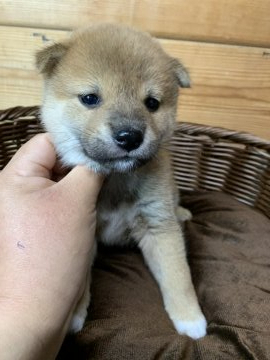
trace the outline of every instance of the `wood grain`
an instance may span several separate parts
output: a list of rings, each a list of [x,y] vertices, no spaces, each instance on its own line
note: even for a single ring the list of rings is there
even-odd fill
[[[160,40],[165,49],[173,56],[181,59],[190,70],[193,84],[192,89],[181,89],[179,116],[179,120],[225,127],[237,130],[249,131],[261,137],[270,139],[270,49],[266,48],[241,47],[228,45],[218,45],[195,42],[170,40]],[[64,31],[2,26],[0,30],[0,109],[18,105],[35,105],[41,103],[41,78],[34,70],[34,52],[48,43],[48,39],[54,42],[65,38],[69,33]]]
[[[6,25],[58,29],[71,29],[99,22],[113,22],[129,24],[151,32],[156,35],[161,37],[190,40],[261,46],[270,47],[270,0],[164,0],[160,1],[146,0],[82,0],[78,1],[72,0],[12,0],[0,0],[0,25]]]
[[[41,0],[1,0],[0,5],[0,24],[4,25],[27,26],[57,29],[73,29],[82,26],[86,26],[98,22],[113,22],[131,24],[134,7],[134,0],[73,0],[49,0],[45,1]]]
[[[270,46],[270,0],[172,0],[166,0],[154,2],[150,0],[138,0],[134,9],[133,24],[154,34],[161,37],[225,43],[264,46]]]

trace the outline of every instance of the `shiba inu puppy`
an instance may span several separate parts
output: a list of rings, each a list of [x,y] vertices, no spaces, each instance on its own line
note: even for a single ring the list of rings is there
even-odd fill
[[[52,134],[56,148],[64,163],[71,166],[83,164],[96,171],[106,175],[97,206],[97,240],[108,244],[125,243],[131,240],[137,243],[151,272],[159,285],[163,298],[165,308],[177,331],[195,339],[204,336],[206,332],[206,322],[198,303],[186,257],[184,241],[181,226],[178,221],[177,214],[187,215],[184,209],[178,209],[178,197],[172,178],[169,154],[165,147],[174,130],[178,92],[178,87],[189,87],[189,75],[181,63],[164,52],[158,42],[149,35],[124,26],[105,24],[76,31],[68,40],[50,46],[37,53],[37,67],[44,77],[44,99],[42,109],[42,120],[48,132]],[[88,283],[84,296],[79,304],[71,324],[71,330],[78,331],[83,327],[90,299]]]

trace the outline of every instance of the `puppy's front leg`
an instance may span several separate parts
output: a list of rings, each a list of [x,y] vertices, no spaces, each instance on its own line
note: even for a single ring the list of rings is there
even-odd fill
[[[82,330],[83,327],[87,316],[87,311],[90,301],[90,289],[91,269],[89,269],[87,276],[85,287],[83,294],[78,304],[77,305],[71,320],[71,322],[69,326],[69,332],[72,333],[76,333]]]
[[[141,240],[139,244],[146,262],[154,276],[160,287],[163,298],[166,311],[173,322],[178,332],[185,334],[194,339],[202,337],[206,334],[206,321],[198,303],[197,297],[193,286],[189,267],[187,262],[183,237],[182,232],[176,221],[164,221],[160,226],[149,229],[145,235]]]
[[[90,295],[91,273],[91,269],[96,255],[97,249],[97,245],[96,240],[93,245],[92,251],[89,260],[89,269],[87,275],[85,286],[82,296],[78,303],[76,307],[69,326],[69,332],[71,333],[75,333],[79,332],[83,328],[87,315],[87,310],[89,306],[90,302]]]

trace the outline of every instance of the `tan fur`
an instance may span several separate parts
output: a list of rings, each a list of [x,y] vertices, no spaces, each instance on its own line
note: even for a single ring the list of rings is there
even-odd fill
[[[179,61],[168,56],[156,41],[147,34],[125,27],[113,25],[100,25],[75,32],[64,44],[55,44],[39,52],[37,56],[37,67],[44,75],[45,87],[42,117],[47,130],[52,133],[56,147],[64,162],[69,165],[84,164],[107,175],[97,205],[98,214],[97,239],[108,244],[125,243],[132,239],[137,243],[149,267],[160,287],[166,310],[178,331],[195,338],[205,335],[206,322],[198,304],[186,258],[183,235],[177,216],[188,218],[190,214],[183,209],[177,210],[177,193],[172,179],[169,154],[165,146],[174,129],[178,91],[179,86],[189,87],[189,77],[187,71]],[[128,152],[116,145],[113,136],[113,131],[129,127],[141,131],[144,135],[142,144],[137,148]],[[70,328],[76,331],[82,327],[84,321],[89,300],[88,287],[79,305]],[[93,108],[87,108],[78,100],[78,95],[98,94],[101,99],[100,104]],[[144,100],[150,96],[160,101],[160,108],[152,113],[145,107]]]

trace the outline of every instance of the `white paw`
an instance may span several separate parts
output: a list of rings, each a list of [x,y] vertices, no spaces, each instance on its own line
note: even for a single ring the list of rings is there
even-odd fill
[[[179,334],[184,334],[194,339],[198,339],[206,335],[207,322],[206,321],[204,317],[202,317],[197,320],[190,321],[174,320],[173,321],[174,325]]]
[[[181,207],[183,206],[178,206],[176,210],[176,214],[179,222],[183,222],[188,221],[192,219],[192,214],[188,209]]]
[[[85,316],[78,315],[74,315],[72,318],[69,328],[69,332],[72,333],[76,333],[82,330],[85,320]]]

